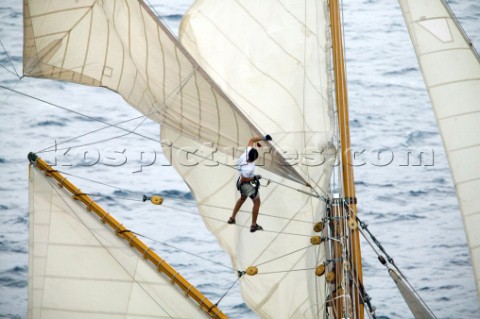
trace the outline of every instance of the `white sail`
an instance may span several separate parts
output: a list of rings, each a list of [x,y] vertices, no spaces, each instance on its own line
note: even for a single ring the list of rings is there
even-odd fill
[[[158,318],[211,318],[165,275],[161,274],[140,252],[134,250],[127,241],[119,236],[81,203],[73,199],[71,194],[64,188],[60,187],[54,179],[46,175],[33,165],[30,169],[29,192],[30,213],[29,226],[29,283],[28,318]]]
[[[220,151],[233,148],[238,156],[242,153],[235,148],[243,145],[251,136],[261,134],[255,127],[197,64],[169,31],[155,16],[142,0],[104,0],[60,1],[24,0],[24,72],[27,76],[48,78],[108,88],[118,93],[131,105],[150,118],[176,131],[178,135],[187,136],[201,143],[211,143],[219,147]],[[264,158],[269,169],[285,177],[304,182],[295,170],[288,166],[279,151]]]
[[[445,2],[441,0],[399,0],[430,97],[449,162],[463,220],[476,283],[478,299],[480,303],[480,234],[478,230],[480,226],[480,164],[480,89],[480,61],[479,56],[459,25]]]
[[[325,2],[319,1],[294,2],[290,1],[223,1],[221,6],[214,0],[199,0],[188,10],[181,25],[180,40],[186,48],[260,131],[271,134],[279,148],[300,156],[293,167],[321,196],[328,197],[332,152],[332,116],[328,29],[328,15]],[[312,226],[324,218],[326,204],[307,188],[264,170],[257,165],[257,171],[264,179],[272,179],[275,183],[260,188],[261,204],[259,222],[266,230],[262,232],[250,233],[252,202],[246,201],[235,225],[225,224],[239,195],[235,187],[238,172],[232,168],[233,161],[218,164],[210,160],[213,149],[196,145],[202,151],[190,155],[196,166],[187,166],[174,159],[173,163],[192,189],[206,224],[229,254],[236,269],[244,270],[249,266],[258,266],[258,275],[241,277],[242,296],[248,305],[263,318],[321,318],[325,315],[327,292],[324,278],[315,276],[313,268],[325,261],[325,252],[322,246],[311,246],[310,237],[315,234]],[[183,147],[195,145],[187,136],[178,136],[168,127],[162,127],[162,136],[172,140],[174,144]]]

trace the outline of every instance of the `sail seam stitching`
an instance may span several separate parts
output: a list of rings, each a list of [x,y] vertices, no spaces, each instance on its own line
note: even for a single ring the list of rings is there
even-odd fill
[[[435,88],[441,87],[444,86],[451,84],[460,83],[469,82],[480,81],[480,78],[469,78],[465,79],[461,79],[456,81],[452,81],[444,82],[438,84],[430,85],[430,89]]]
[[[438,120],[440,121],[448,119],[451,119],[457,117],[457,116],[461,116],[461,117],[478,113],[480,113],[480,110],[476,111],[474,111],[462,113],[460,113],[448,116],[443,117],[439,117]]]

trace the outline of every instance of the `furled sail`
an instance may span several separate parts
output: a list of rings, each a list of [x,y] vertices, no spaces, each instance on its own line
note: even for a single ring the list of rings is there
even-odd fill
[[[250,120],[263,132],[270,133],[278,147],[292,155],[295,163],[292,167],[324,198],[328,196],[331,167],[329,160],[334,157],[332,145],[332,111],[328,17],[325,1],[222,1],[221,7],[215,0],[199,0],[188,10],[182,22],[180,33],[181,42]],[[314,268],[325,262],[325,252],[322,245],[313,247],[309,238],[316,234],[312,226],[324,218],[326,204],[307,188],[264,170],[257,164],[257,173],[263,176],[263,185],[260,189],[262,203],[258,222],[266,229],[253,234],[249,232],[252,205],[249,199],[245,204],[234,225],[225,224],[239,195],[234,185],[239,173],[220,159],[211,161],[214,149],[197,145],[200,151],[192,155],[195,166],[183,165],[174,159],[173,163],[192,189],[207,227],[215,234],[221,245],[230,254],[234,268],[244,270],[251,266],[257,266],[258,274],[254,276],[243,276],[240,280],[243,300],[263,318],[322,318],[325,314],[327,294],[324,277],[315,277]],[[162,126],[162,135],[182,147],[196,144],[187,136],[178,136],[168,127]],[[266,179],[272,180],[268,187]]]
[[[29,200],[30,208],[29,231],[29,283],[28,318],[213,318],[227,318],[202,295],[196,298],[201,301],[200,307],[190,296],[196,290],[176,272],[170,272],[176,279],[158,271],[171,268],[150,250],[143,252],[136,248],[138,240],[133,234],[120,232],[124,227],[119,224],[113,230],[113,226],[116,222],[111,216],[103,216],[103,223],[93,211],[97,205],[83,193],[77,196],[84,196],[81,201],[65,188],[65,177],[55,179],[35,166],[38,160],[36,157],[29,171]],[[163,265],[158,265],[150,260],[161,260]],[[86,201],[88,206],[92,211],[87,210]],[[188,289],[189,295],[184,292]],[[183,284],[181,289],[179,283]]]
[[[478,300],[480,301],[480,237],[478,229],[480,225],[480,198],[478,194],[480,187],[480,153],[480,57],[457,22],[447,4],[442,0],[399,0],[417,56],[435,114],[449,162],[463,220],[477,289]]]
[[[179,135],[188,136],[195,141],[215,145],[219,151],[241,155],[239,148],[252,136],[260,134],[258,130],[233,103],[213,82],[184,49],[170,32],[141,0],[104,0],[60,1],[24,0],[24,72],[26,76],[48,78],[108,88],[118,93],[131,105],[150,118],[173,130]],[[290,179],[305,183],[293,168],[288,165],[280,152],[273,152],[263,158],[268,169]]]

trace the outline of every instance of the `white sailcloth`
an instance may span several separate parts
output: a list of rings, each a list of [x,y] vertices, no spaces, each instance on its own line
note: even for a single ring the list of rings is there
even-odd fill
[[[480,60],[478,54],[455,19],[447,4],[442,0],[399,0],[402,10],[417,56],[435,114],[449,162],[463,220],[473,268],[479,303],[480,301],[480,234],[478,230],[480,226],[480,124]]]
[[[117,235],[93,213],[86,210],[85,206],[72,198],[71,194],[35,167],[31,167],[29,185],[30,214],[29,225],[29,283],[28,318],[61,318],[65,319],[92,318],[211,318],[177,286],[173,285],[167,276],[162,276],[143,256]]]
[[[296,166],[291,166],[322,195],[328,196],[331,167],[329,161],[332,157],[332,131],[331,80],[329,63],[328,14],[323,1],[222,1],[221,7],[215,0],[198,0],[188,11],[181,22],[180,41],[258,129],[273,136],[275,145],[294,156]],[[206,159],[214,150],[204,146],[201,151],[191,155],[198,167],[183,165],[174,159],[173,163],[192,189],[207,227],[214,233],[221,245],[230,255],[235,269],[244,270],[249,266],[258,266],[259,275],[241,277],[242,297],[249,306],[263,318],[321,318],[325,315],[326,285],[323,277],[316,277],[313,268],[325,261],[325,252],[322,246],[311,246],[310,237],[315,234],[312,226],[325,216],[325,202],[313,196],[309,189],[267,171],[257,165],[257,173],[265,178],[276,182],[260,188],[261,204],[259,223],[266,229],[253,234],[249,232],[251,221],[251,201],[247,200],[234,225],[225,224],[239,195],[234,185],[239,173],[230,166],[234,163],[231,157],[219,164]],[[172,140],[175,145],[185,146],[192,145],[193,141],[184,136],[175,138],[175,132],[162,125],[162,136]]]

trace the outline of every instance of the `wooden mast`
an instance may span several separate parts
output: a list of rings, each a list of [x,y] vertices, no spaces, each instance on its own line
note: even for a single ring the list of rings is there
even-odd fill
[[[342,34],[341,17],[338,0],[330,0],[330,13],[333,53],[333,58],[335,85],[335,94],[338,116],[341,148],[343,188],[344,192],[345,203],[344,207],[340,207],[341,214],[344,218],[349,211],[350,215],[349,225],[350,229],[349,244],[351,248],[348,259],[343,261],[345,263],[349,262],[351,266],[350,272],[352,281],[348,284],[353,306],[353,312],[356,314],[354,318],[364,319],[364,305],[360,298],[363,288],[363,280],[359,233],[355,217],[357,213],[355,188],[350,141],[347,88]],[[335,318],[343,318],[346,308],[340,312],[335,310]],[[334,275],[342,277],[342,269]],[[344,283],[350,278],[345,278]],[[347,307],[344,303],[343,307]],[[334,267],[337,269],[341,267]]]

